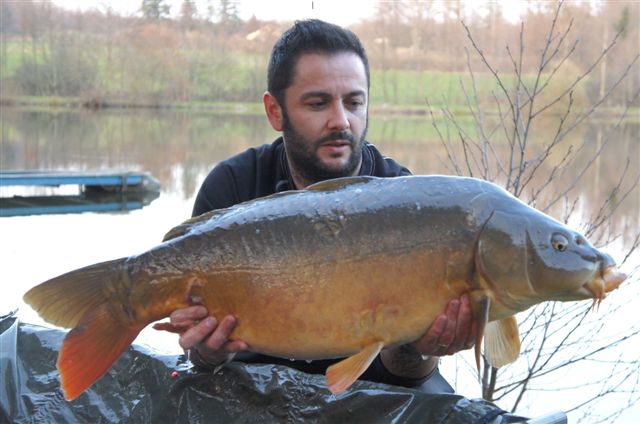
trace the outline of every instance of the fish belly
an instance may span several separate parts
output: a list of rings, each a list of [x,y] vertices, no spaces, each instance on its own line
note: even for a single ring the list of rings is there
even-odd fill
[[[340,357],[353,354],[375,341],[382,341],[386,346],[418,340],[438,314],[443,312],[448,301],[460,295],[461,289],[445,284],[444,266],[436,267],[425,258],[425,252],[417,251],[394,256],[378,256],[356,261],[347,260],[301,267],[293,266],[286,270],[261,270],[220,272],[210,276],[212,283],[205,285],[203,297],[208,310],[218,318],[231,314],[238,318],[239,324],[231,337],[246,341],[252,351],[286,358],[317,359]]]

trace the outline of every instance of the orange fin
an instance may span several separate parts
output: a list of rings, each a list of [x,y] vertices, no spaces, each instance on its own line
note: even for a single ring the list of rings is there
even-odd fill
[[[326,372],[326,382],[329,389],[333,394],[338,394],[342,392],[352,385],[362,373],[364,373],[369,366],[385,345],[381,342],[376,342],[367,346],[362,350],[356,354],[345,359],[329,367]]]
[[[489,364],[494,368],[498,368],[513,362],[518,358],[521,346],[517,321],[514,316],[510,316],[497,321],[488,322],[485,333],[484,348],[485,356]]]
[[[34,309],[45,321],[61,327],[72,328],[78,324],[83,316],[96,308],[105,301],[102,287],[121,274],[119,270],[126,259],[122,258],[92,265],[72,271],[49,280],[30,289],[24,296],[24,301]]]
[[[101,304],[95,309],[89,312],[81,319],[79,324],[67,334],[61,348],[57,363],[61,378],[61,386],[66,400],[73,400],[103,375],[134,340],[144,326],[128,328],[120,324],[109,310],[107,304]]]

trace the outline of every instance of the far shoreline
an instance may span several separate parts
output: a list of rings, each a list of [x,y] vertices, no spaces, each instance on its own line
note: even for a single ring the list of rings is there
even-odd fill
[[[168,102],[147,100],[115,99],[88,99],[77,97],[40,96],[1,96],[0,101],[0,107],[7,107],[37,111],[60,110],[79,110],[96,111],[136,109],[141,110],[168,110],[202,112],[220,113],[244,115],[262,115],[264,112],[262,102],[222,102],[202,101]],[[432,112],[427,105],[404,105],[382,104],[369,107],[369,111],[372,116],[388,115],[395,116],[428,116]],[[591,119],[621,118],[626,111],[620,107],[601,107],[592,113]],[[624,121],[640,123],[640,107],[627,109]],[[448,109],[458,116],[472,115],[465,105],[449,105]],[[488,115],[498,115],[498,110],[485,109],[484,113]],[[439,112],[443,105],[432,105],[434,112]],[[550,112],[547,116],[554,116]]]

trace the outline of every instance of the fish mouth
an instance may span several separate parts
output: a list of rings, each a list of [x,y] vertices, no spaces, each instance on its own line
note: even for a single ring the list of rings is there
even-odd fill
[[[603,269],[601,275],[596,275],[592,280],[585,284],[583,286],[593,299],[592,308],[598,307],[600,303],[606,296],[606,294],[612,291],[618,287],[626,280],[627,276],[626,274],[618,270],[615,265]]]

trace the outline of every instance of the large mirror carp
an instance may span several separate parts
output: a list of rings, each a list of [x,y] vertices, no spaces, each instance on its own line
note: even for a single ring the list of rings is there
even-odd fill
[[[515,314],[543,301],[593,299],[594,305],[625,279],[610,256],[597,250],[581,234],[527,205],[492,183],[476,179],[450,176],[411,176],[392,178],[356,177],[324,181],[304,190],[281,193],[204,214],[172,229],[161,244],[142,254],[87,266],[52,279],[29,290],[23,297],[47,322],[72,329],[66,336],[57,363],[66,399],[74,399],[105,373],[145,326],[168,316],[175,309],[189,306],[192,296],[200,297],[212,316],[236,315],[239,323],[231,337],[246,341],[252,351],[280,357],[300,359],[347,358],[327,370],[327,385],[334,394],[345,390],[360,376],[383,347],[416,341],[451,300],[467,293],[480,328],[475,358],[479,365],[481,339],[484,335],[486,358],[493,367],[510,363],[519,356],[520,344]]]

